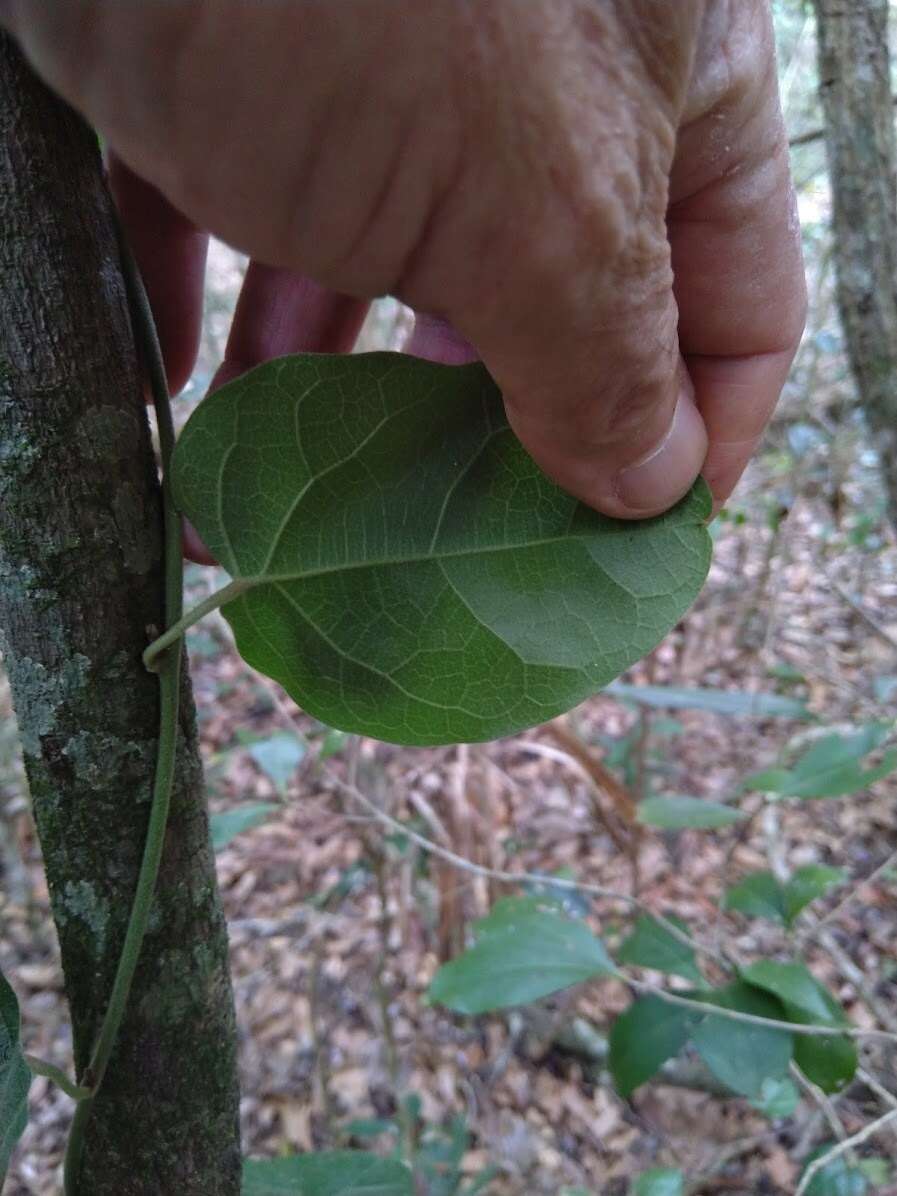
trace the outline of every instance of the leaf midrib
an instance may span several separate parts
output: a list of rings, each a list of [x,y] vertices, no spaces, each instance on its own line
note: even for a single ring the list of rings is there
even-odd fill
[[[566,532],[541,539],[511,544],[499,544],[434,553],[429,550],[398,557],[383,557],[375,559],[355,560],[294,572],[245,575],[235,570],[231,575],[249,587],[303,580],[354,570],[425,563],[437,563],[449,560],[519,551],[559,544],[580,543],[620,533],[615,529],[585,533]],[[591,563],[615,585],[625,590],[631,597],[645,599],[653,597],[673,598],[675,590],[656,595],[637,595],[611,576],[600,562],[591,557]]]

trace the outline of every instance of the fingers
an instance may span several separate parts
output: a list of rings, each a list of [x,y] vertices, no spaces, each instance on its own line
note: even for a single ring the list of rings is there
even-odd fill
[[[658,444],[613,482],[619,489],[601,495],[599,501],[606,512],[631,517],[632,510],[641,511],[654,494],[660,492],[660,509],[666,508],[671,460],[685,458],[684,487],[690,486],[700,465],[705,436],[702,423],[691,397],[691,385],[684,368],[680,368],[677,381],[683,399],[675,407],[671,425]],[[476,359],[476,351],[445,321],[436,317],[418,314],[415,321],[415,329],[407,347],[408,352],[427,359],[452,364],[462,364]],[[531,437],[527,440],[524,415],[517,417],[516,430],[535,458],[541,458],[544,468],[561,482],[565,469],[577,482],[578,453],[570,454],[569,439],[564,433],[558,438],[556,430],[547,425],[542,411],[537,411]],[[582,488],[586,495],[593,494],[594,478],[586,474]],[[560,442],[560,453],[551,454],[552,433]],[[632,508],[621,511],[615,504],[624,502],[630,493]],[[674,490],[674,500],[681,495]]]
[[[622,518],[642,518],[664,512],[688,491],[700,471],[706,451],[706,435],[678,349],[677,314],[664,221],[665,183],[661,168],[654,180],[657,195],[636,213],[620,213],[620,227],[607,228],[606,196],[595,197],[595,212],[565,228],[563,207],[548,228],[536,227],[537,248],[511,244],[495,275],[509,284],[483,281],[477,296],[449,313],[456,328],[477,350],[502,390],[510,423],[533,458],[560,485],[603,513]],[[435,333],[428,327],[422,335],[431,341]]]
[[[448,364],[465,364],[477,360],[476,350],[458,334],[448,322],[437,317],[423,313],[416,313],[413,332],[406,346],[406,353],[428,360]]]
[[[250,262],[235,312],[222,364],[216,372],[209,390],[214,390],[256,366],[272,358],[298,352],[348,353],[352,349],[368,309],[369,303],[330,291],[291,271],[272,268],[256,262]],[[196,563],[210,565],[217,563],[188,522],[184,532],[184,554]]]
[[[170,391],[175,395],[187,384],[195,364],[201,331],[204,281],[208,237],[179,212],[152,186],[132,173],[115,155],[111,153],[108,164],[109,181],[127,237],[139,265],[150,302],[164,358]]]
[[[719,507],[729,496],[759,442],[782,389],[802,333],[807,304],[799,229],[790,177],[787,144],[778,101],[771,30],[767,6],[752,4],[739,11],[740,28],[720,30],[735,45],[750,46],[750,51],[730,58],[730,94],[708,104],[680,132],[668,224],[680,317],[680,341],[709,437],[709,449],[703,472]]]
[[[314,0],[267,4],[228,0],[213,5],[181,0],[145,4],[100,0],[9,0],[0,14],[41,76],[86,117],[136,174],[148,179],[197,224],[256,259],[299,270],[340,290],[371,296],[387,292],[404,257],[411,252],[455,155],[453,91],[445,78],[455,57],[447,53],[460,19],[453,3],[422,5],[406,0],[380,6],[371,0],[321,4]],[[424,93],[438,97],[438,103],[422,103]]]
[[[270,358],[298,352],[346,353],[351,351],[365,318],[369,305],[368,301],[340,294],[323,287],[295,272],[250,262],[237,305],[222,364],[213,379],[212,390]]]

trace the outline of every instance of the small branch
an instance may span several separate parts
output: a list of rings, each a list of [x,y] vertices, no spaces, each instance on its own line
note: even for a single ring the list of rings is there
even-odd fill
[[[324,955],[323,944],[319,941],[315,947],[310,975],[309,994],[309,1017],[313,1051],[314,1079],[317,1083],[326,1137],[331,1144],[335,1139],[335,1132],[338,1116],[331,1088],[329,1035],[326,1026],[322,1027],[321,1006],[321,983]]]
[[[538,883],[613,900],[643,910],[662,925],[676,931],[678,937],[692,947],[716,958],[717,954],[682,932],[679,928],[663,919],[638,899],[601,886],[580,883],[544,874],[503,872],[478,865],[430,841],[388,815],[355,786],[343,780],[333,771],[325,769],[326,774],[333,784],[372,814],[376,820],[414,842],[429,854],[441,859],[466,872],[516,885]],[[887,1031],[846,1026],[836,1027],[813,1024],[800,1024],[766,1018],[692,1000],[632,977],[618,970],[614,973],[621,981],[638,991],[652,994],[668,1003],[690,1008],[705,1015],[709,1013],[731,1020],[781,1030],[808,1037],[842,1037],[897,1042],[897,1035]],[[731,968],[729,961],[723,960],[726,967]]]
[[[885,872],[897,867],[897,850],[888,857],[866,877],[858,879],[851,888],[833,908],[805,931],[800,939],[799,946],[802,953],[807,947],[819,934],[823,927],[836,919],[857,897],[864,888],[876,882]]]
[[[791,137],[788,143],[791,148],[803,146],[823,139],[825,135],[825,130],[821,127],[817,127]]]
[[[853,1135],[845,1139],[815,1160],[807,1167],[794,1196],[805,1196],[816,1175],[842,1155],[865,1142],[887,1126],[897,1122],[897,1107],[869,1124]]]
[[[885,1104],[892,1108],[897,1109],[897,1096],[886,1088],[880,1082],[873,1074],[863,1067],[858,1067],[856,1071],[856,1076],[864,1084]]]
[[[826,131],[824,127],[817,127],[793,136],[789,138],[788,144],[792,148],[803,146],[824,139]],[[893,103],[897,106],[897,96],[893,96]]]
[[[811,1098],[818,1108],[821,1118],[827,1122],[831,1131],[840,1142],[846,1140],[847,1135],[846,1130],[833,1102],[821,1088],[806,1077],[797,1064],[792,1061],[789,1065],[789,1072],[802,1090]]]
[[[838,582],[829,576],[829,581],[832,587],[842,599],[878,637],[881,641],[888,645],[893,652],[897,652],[897,638],[883,625],[877,619],[863,604],[856,599]]]
[[[553,1047],[580,1060],[600,1074],[594,1079],[603,1086],[611,1086],[612,1082],[607,1067],[609,1052],[609,1041],[600,1031],[584,1018],[578,1017],[556,1030],[546,1041],[539,1040],[543,1055],[547,1049]],[[731,1098],[733,1091],[717,1080],[700,1059],[674,1058],[664,1063],[653,1079],[655,1083],[672,1087],[701,1092],[723,1098]],[[540,1028],[534,1027],[537,1037]]]
[[[806,1037],[845,1037],[857,1039],[873,1039],[897,1042],[897,1035],[888,1031],[847,1026],[835,1027],[816,1024],[802,1024],[764,1017],[728,1009],[687,998],[644,981],[636,980],[619,970],[615,970],[616,978],[638,991],[656,996],[667,1003],[693,1009],[705,1015],[709,1013],[731,1020],[785,1031]]]
[[[174,623],[160,636],[149,645],[143,655],[143,662],[148,671],[154,672],[158,671],[158,659],[165,650],[179,640],[187,630],[209,614],[238,597],[251,587],[251,583],[243,579],[235,579],[199,603]]]
[[[574,757],[598,788],[606,793],[611,800],[617,814],[630,831],[637,832],[640,826],[637,820],[637,804],[635,798],[610,770],[590,751],[588,746],[575,734],[564,719],[556,719],[546,725],[545,731],[561,745],[564,750]]]
[[[859,997],[877,1020],[897,1036],[897,1018],[875,995],[861,970],[840,946],[829,928],[821,928],[817,937],[819,946],[829,954],[845,977],[855,988]]]
[[[689,935],[638,898],[606,887],[535,872],[512,872],[489,868],[475,863],[428,839],[390,816],[355,786],[342,779],[328,766],[323,771],[331,783],[343,793],[359,804],[384,826],[408,839],[430,855],[442,860],[467,873],[511,885],[546,885],[556,890],[573,892],[613,901],[645,912],[678,941],[713,960],[727,971],[731,971],[733,966],[723,955]]]
[[[697,1196],[698,1192],[711,1191],[716,1195],[723,1184],[730,1182],[719,1174],[723,1169],[736,1159],[748,1154],[756,1154],[758,1148],[775,1141],[779,1132],[774,1129],[768,1129],[759,1133],[723,1145],[712,1160],[693,1181],[689,1182],[686,1189],[688,1196]],[[744,1180],[733,1180],[733,1187],[740,1191],[744,1188]]]

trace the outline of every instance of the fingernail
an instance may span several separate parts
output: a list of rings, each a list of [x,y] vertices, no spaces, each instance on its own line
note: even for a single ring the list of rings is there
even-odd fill
[[[671,506],[688,491],[701,469],[707,451],[707,434],[701,417],[688,389],[681,390],[670,427],[660,444],[636,462],[617,475],[614,489],[621,502],[631,510],[640,512],[664,510]]]

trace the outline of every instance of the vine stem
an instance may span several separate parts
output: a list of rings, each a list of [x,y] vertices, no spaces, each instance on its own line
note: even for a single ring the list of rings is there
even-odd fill
[[[159,871],[172,792],[177,744],[182,646],[180,632],[172,637],[156,667],[159,680],[160,702],[156,764],[147,834],[126,934],[108,1005],[79,1086],[90,1089],[90,1095],[78,1101],[69,1135],[64,1166],[64,1196],[79,1196],[86,1129],[114,1047],[127,1005],[147,926]],[[118,234],[122,270],[135,335],[149,374],[160,439],[164,541],[164,617],[166,625],[177,624],[181,618],[183,577],[181,519],[173,503],[170,487],[169,467],[175,439],[166,374],[149,302],[133,254],[119,225]]]
[[[235,579],[206,598],[169,626],[166,631],[149,645],[143,655],[144,666],[150,671],[157,671],[159,658],[168,648],[182,637],[185,631],[197,623],[206,615],[235,599],[251,587],[252,583],[243,579]]]
[[[810,1163],[804,1172],[794,1196],[805,1196],[817,1174],[837,1159],[863,1143],[886,1127],[893,1124],[897,1118],[897,1108],[890,1111],[867,1125],[858,1132],[833,1147]]]
[[[68,1096],[74,1101],[79,1102],[89,1098],[92,1094],[92,1089],[80,1086],[72,1082],[64,1070],[42,1059],[30,1054],[24,1054],[25,1062],[32,1073],[48,1079],[55,1084]]]

